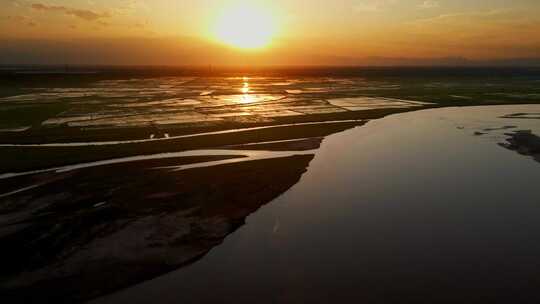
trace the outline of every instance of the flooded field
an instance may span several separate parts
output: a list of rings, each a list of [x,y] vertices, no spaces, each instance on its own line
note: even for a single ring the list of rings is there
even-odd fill
[[[9,74],[0,83],[0,143],[44,143],[45,139],[63,142],[86,139],[102,140],[160,138],[175,135],[230,128],[307,121],[335,120],[355,117],[358,111],[377,111],[407,109],[438,105],[500,104],[536,102],[540,94],[538,75],[534,71],[515,73],[511,71],[499,70],[483,72],[479,77],[462,77],[457,71],[448,71],[449,76],[427,73],[421,69],[411,76],[414,70],[403,72],[406,77],[396,74],[382,72],[355,76],[266,76],[253,75],[226,77],[147,76],[133,75],[127,78],[85,75],[71,75],[69,80],[62,80],[62,75],[35,76],[15,82]]]
[[[402,108],[420,106],[425,103],[415,101],[391,102],[381,98],[346,98],[350,96],[358,96],[359,90],[398,89],[384,83],[368,82],[362,79],[343,79],[321,78],[305,79],[249,77],[195,78],[174,77],[166,78],[97,81],[88,87],[52,88],[32,88],[23,94],[0,98],[0,102],[11,109],[60,107],[58,112],[40,122],[39,128],[64,127],[99,128],[142,127],[184,127],[196,124],[209,126],[227,122],[269,123],[276,117],[337,113],[349,110],[368,109]],[[9,132],[23,131],[30,126],[12,124],[6,125],[0,131]]]
[[[126,77],[76,76],[63,80],[50,76],[0,86],[0,227],[1,258],[0,299],[12,303],[36,303],[45,298],[58,303],[84,302],[128,288],[98,302],[147,302],[159,294],[163,302],[215,302],[229,294],[239,302],[322,302],[331,298],[366,300],[379,299],[389,290],[394,295],[440,290],[445,295],[459,274],[479,279],[490,274],[479,268],[460,268],[450,262],[450,255],[463,265],[476,262],[479,254],[490,256],[484,248],[500,248],[513,257],[537,254],[535,246],[521,248],[511,240],[525,239],[525,225],[535,231],[533,201],[539,200],[534,186],[538,176],[540,107],[532,105],[490,106],[485,105],[537,103],[539,75],[514,78],[495,74],[489,77],[394,77],[328,76]],[[532,272],[516,270],[515,290],[529,291],[518,280],[532,277]],[[489,225],[507,220],[518,228],[510,233]],[[490,203],[501,205],[508,219],[485,210]],[[491,267],[502,260],[496,252],[481,267]],[[396,287],[391,276],[409,283]],[[441,272],[446,281],[436,281],[433,276]],[[336,276],[355,283],[337,283]],[[455,249],[463,241],[468,251]],[[528,214],[521,223],[516,217]]]

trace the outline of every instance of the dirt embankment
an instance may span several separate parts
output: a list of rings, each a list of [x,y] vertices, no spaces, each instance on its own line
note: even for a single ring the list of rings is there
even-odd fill
[[[72,172],[53,174],[49,173],[41,179],[44,185],[2,199],[0,210],[3,219],[0,225],[0,240],[3,249],[0,254],[2,273],[0,277],[0,302],[5,303],[41,303],[45,300],[54,303],[76,303],[108,293],[166,273],[199,259],[244,223],[246,217],[287,190],[297,183],[312,159],[314,155],[301,155],[275,159],[253,161],[180,171],[152,169],[158,166],[209,161],[208,157],[132,163],[85,169]]]

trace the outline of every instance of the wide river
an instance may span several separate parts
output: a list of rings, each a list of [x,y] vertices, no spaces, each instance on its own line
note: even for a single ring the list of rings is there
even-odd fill
[[[304,303],[353,302],[378,303],[419,301],[436,303],[487,300],[515,303],[539,298],[540,274],[540,163],[496,144],[506,140],[505,134],[514,130],[484,130],[516,125],[515,130],[530,129],[540,136],[540,119],[499,118],[504,115],[516,113],[540,113],[540,105],[433,109],[390,116],[327,138],[299,183],[249,217],[246,224],[198,262],[168,274],[97,300],[98,303]]]

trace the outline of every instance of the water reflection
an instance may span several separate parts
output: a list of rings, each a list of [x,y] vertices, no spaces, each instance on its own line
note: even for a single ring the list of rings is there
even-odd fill
[[[521,301],[527,303],[537,303],[540,247],[540,210],[538,206],[538,184],[540,168],[534,161],[497,146],[498,139],[474,136],[474,130],[507,126],[510,120],[497,118],[510,113],[538,113],[538,107],[514,106],[442,109],[397,115],[327,138],[300,182],[283,195],[250,217],[246,226],[228,238],[225,243],[196,264],[104,299],[97,303],[147,303],[158,297],[162,303],[194,302],[199,303],[214,303],[229,300],[239,303],[324,303],[335,302],[400,303],[407,302],[430,303],[466,303],[473,299],[482,299],[493,303]],[[534,119],[517,122],[519,129],[539,130],[540,126]]]
[[[249,93],[251,92],[249,82],[249,78],[247,77],[243,77],[243,86],[240,90],[242,94],[243,94],[238,102],[242,104],[249,104],[255,102],[256,102],[257,98],[256,98],[250,94]]]
[[[244,104],[248,104],[253,103],[257,101],[257,98],[254,96],[249,94],[245,94],[240,97],[239,103]]]
[[[241,88],[241,92],[244,94],[246,94],[250,92],[249,82],[249,78],[245,77],[243,79],[244,83],[243,81],[243,87]]]
[[[372,86],[385,91],[388,84],[375,83],[368,85],[362,79],[330,79],[326,78],[292,79],[287,77],[265,78],[261,77],[211,78],[173,78],[158,78],[105,81],[89,84],[89,87],[76,87],[40,88],[36,90],[22,90],[24,94],[0,98],[4,107],[17,108],[23,106],[26,110],[40,115],[27,115],[39,117],[49,112],[44,110],[45,104],[57,104],[66,107],[65,111],[55,112],[33,123],[22,121],[14,125],[0,126],[0,130],[6,133],[35,134],[33,141],[38,142],[51,137],[47,134],[58,134],[58,128],[72,127],[85,129],[84,133],[92,136],[97,130],[123,128],[143,128],[150,129],[155,126],[170,131],[177,129],[197,128],[201,126],[221,128],[230,123],[267,123],[284,116],[296,117],[300,120],[304,120],[299,116],[334,113],[371,109],[396,108],[396,103],[386,99],[375,101],[365,102],[346,100],[345,105],[351,108],[341,107],[339,98],[348,98],[364,96],[367,89],[372,96]],[[260,107],[257,111],[249,111],[250,117],[237,119],[236,114],[239,106],[250,106],[255,104]],[[336,104],[325,102],[324,112],[320,111],[321,101],[338,99]],[[4,142],[20,141],[15,134],[8,134],[10,139]],[[398,107],[414,106],[411,104],[402,104]]]

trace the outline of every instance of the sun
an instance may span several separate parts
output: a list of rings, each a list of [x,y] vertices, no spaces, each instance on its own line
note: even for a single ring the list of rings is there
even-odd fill
[[[248,3],[241,3],[224,9],[221,14],[217,17],[214,30],[216,38],[220,41],[226,44],[237,48],[246,49],[258,49],[268,46],[271,42],[277,30],[277,26],[270,10],[265,8],[252,5]]]

